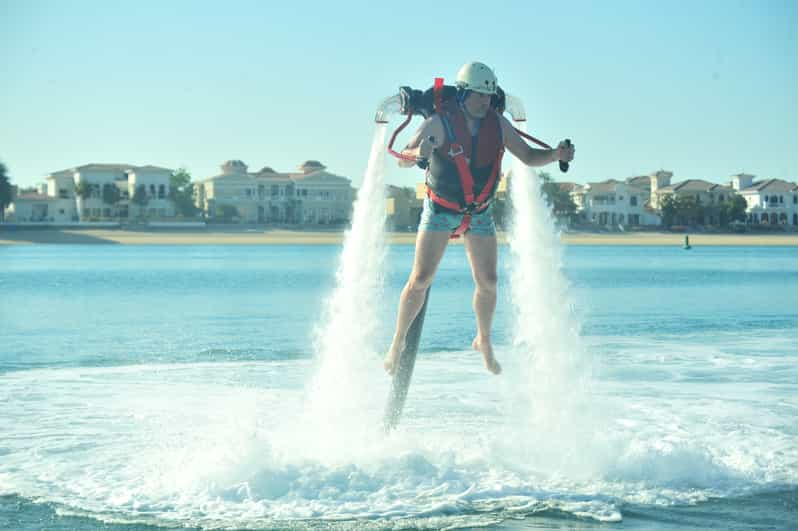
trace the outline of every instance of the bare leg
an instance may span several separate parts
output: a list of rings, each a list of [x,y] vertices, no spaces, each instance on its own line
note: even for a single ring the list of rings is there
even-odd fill
[[[477,335],[472,343],[472,347],[482,353],[486,368],[494,374],[499,374],[502,368],[494,355],[491,342],[491,333],[492,321],[496,305],[497,293],[497,241],[495,236],[473,235],[467,232],[464,239],[468,258],[471,265],[475,286],[473,302],[477,325]]]
[[[404,349],[407,331],[423,305],[427,289],[430,285],[448,243],[449,233],[445,232],[425,231],[420,231],[417,236],[413,270],[401,294],[397,318],[396,329],[391,346],[384,360],[384,367],[389,374],[394,374],[397,368],[399,356]]]

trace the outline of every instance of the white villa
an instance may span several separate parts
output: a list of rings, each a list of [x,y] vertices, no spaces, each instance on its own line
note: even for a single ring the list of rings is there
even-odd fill
[[[732,176],[730,185],[717,184],[701,179],[691,179],[671,184],[672,172],[661,170],[649,176],[641,176],[619,181],[613,179],[582,185],[571,183],[559,183],[569,191],[579,213],[583,214],[586,221],[600,225],[657,225],[661,223],[660,211],[663,199],[668,196],[690,196],[706,207],[718,207],[739,193],[747,202],[748,224],[789,225],[798,227],[798,184],[778,179],[754,181],[754,175],[740,174]],[[702,223],[713,225],[719,222],[719,209],[707,208]]]
[[[138,166],[127,164],[97,164],[93,163],[51,173],[46,177],[46,184],[38,187],[37,193],[19,194],[7,209],[7,222],[34,222],[67,223],[91,220],[116,220],[145,215],[150,218],[168,218],[176,215],[173,204],[169,197],[170,178],[174,170],[153,166]],[[116,203],[105,203],[103,189],[107,186],[114,186],[118,191]],[[136,204],[131,200],[138,188],[145,204]],[[85,198],[77,192],[85,189]]]
[[[747,222],[754,225],[764,224],[769,225],[787,225],[798,226],[798,184],[778,179],[770,179],[754,182],[755,176],[747,174],[737,174],[732,177],[732,188],[746,200],[748,217]]]
[[[349,222],[355,194],[349,179],[327,172],[325,166],[318,161],[310,160],[300,165],[298,173],[278,173],[268,166],[255,173],[250,173],[246,164],[239,160],[229,160],[221,166],[222,174],[195,183],[196,197],[196,206],[202,210],[208,218],[227,218],[231,221],[251,223],[326,224],[338,224]]]
[[[570,190],[570,194],[577,207],[577,212],[581,213],[588,222],[600,225],[623,226],[656,225],[660,224],[660,217],[650,206],[651,188],[655,179],[659,178],[657,173],[653,176],[634,177],[621,181],[611,179],[606,181],[590,183],[583,185],[572,183],[564,183]]]

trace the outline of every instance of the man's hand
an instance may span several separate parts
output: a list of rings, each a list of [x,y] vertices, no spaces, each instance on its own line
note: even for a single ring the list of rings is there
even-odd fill
[[[559,143],[557,148],[554,150],[555,154],[555,160],[566,162],[569,162],[573,160],[575,151],[575,146],[567,140],[564,140]]]

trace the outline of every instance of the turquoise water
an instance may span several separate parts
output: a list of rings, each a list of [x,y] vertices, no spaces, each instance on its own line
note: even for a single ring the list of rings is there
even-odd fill
[[[521,430],[512,402],[518,387],[536,384],[518,378],[521,361],[513,358],[508,274],[501,275],[494,341],[506,373],[497,379],[484,372],[477,354],[467,350],[475,330],[471,303],[473,285],[462,245],[449,248],[434,284],[417,369],[400,433],[360,435],[358,425],[340,427],[358,440],[334,433],[319,438],[304,414],[314,372],[323,300],[334,286],[339,246],[73,246],[0,247],[0,528],[95,529],[118,525],[244,528],[385,527],[437,528],[485,525],[512,528],[789,528],[798,510],[798,248],[761,248],[567,247],[563,259],[589,368],[590,417],[563,417],[579,429],[551,434]],[[382,307],[363,309],[362,319],[378,323],[378,343],[389,344],[398,295],[412,263],[413,247],[391,246]],[[358,353],[374,363],[368,373],[373,399],[363,405],[364,419],[380,409],[389,384],[380,369],[381,352]]]

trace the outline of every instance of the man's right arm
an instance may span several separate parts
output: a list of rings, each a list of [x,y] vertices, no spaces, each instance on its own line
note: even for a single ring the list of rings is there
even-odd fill
[[[399,166],[405,168],[415,166],[417,160],[429,158],[433,150],[441,145],[443,130],[442,124],[439,116],[434,115],[426,119],[402,151],[401,154],[416,160],[409,160],[399,159]]]

